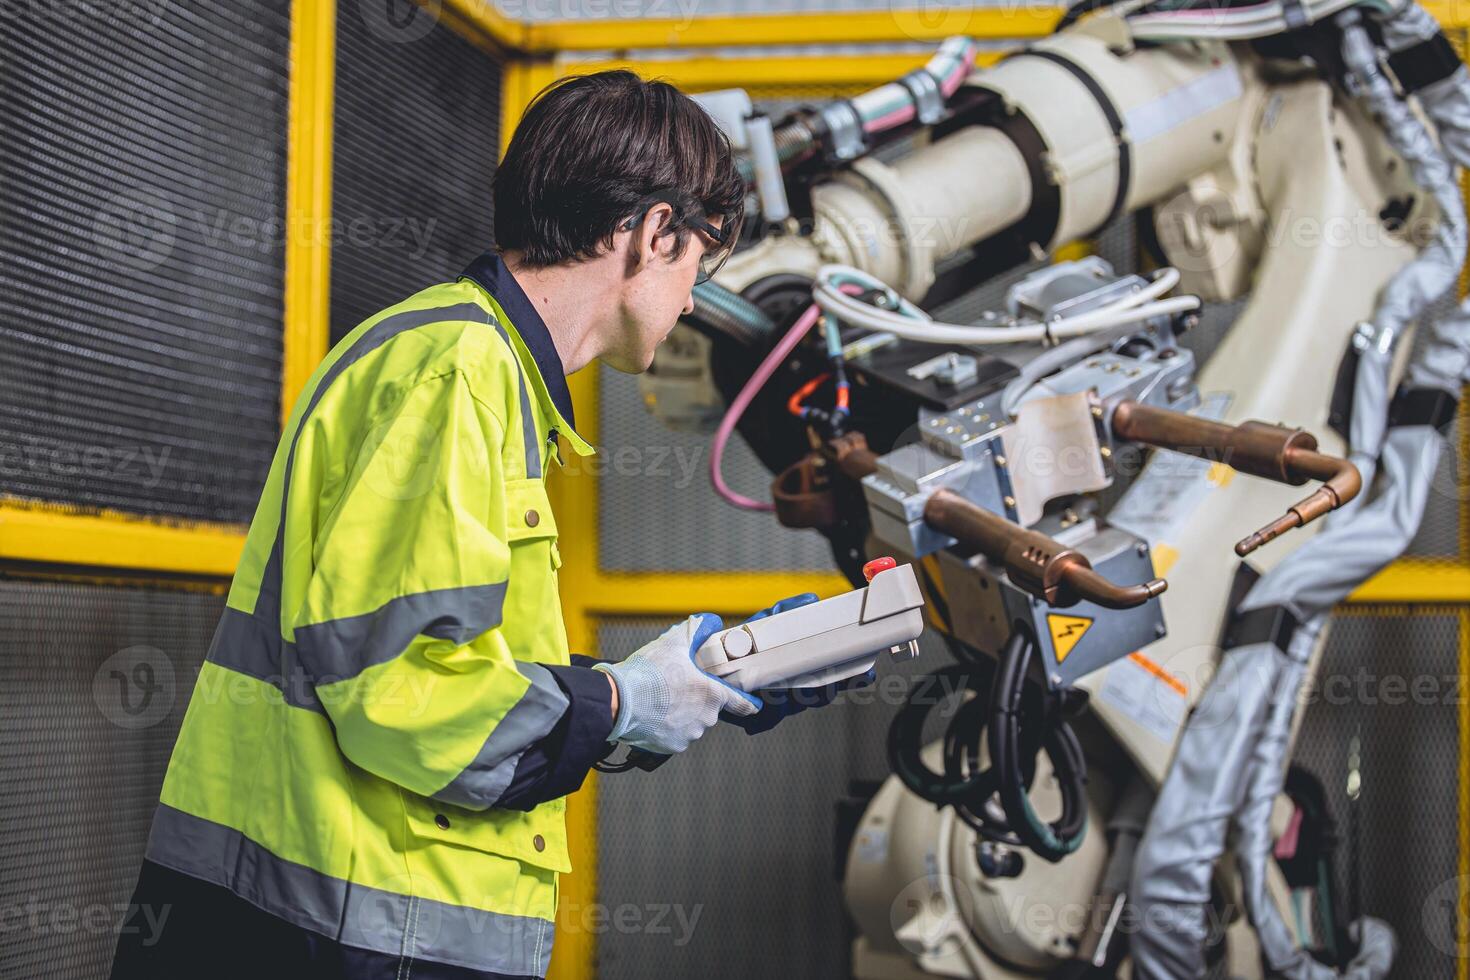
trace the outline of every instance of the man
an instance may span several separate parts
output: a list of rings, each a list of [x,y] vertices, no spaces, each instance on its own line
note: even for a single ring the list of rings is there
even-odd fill
[[[550,956],[558,874],[569,870],[563,801],[613,741],[665,755],[681,751],[725,714],[767,726],[786,712],[696,669],[691,654],[721,623],[712,615],[692,616],[619,664],[571,664],[557,596],[557,529],[543,483],[565,444],[578,455],[593,451],[575,432],[565,376],[599,359],[626,373],[647,370],[657,346],[692,304],[691,287],[728,255],[742,216],[744,189],[723,134],[699,107],[670,87],[614,71],[553,85],[528,109],[494,181],[497,253],[481,255],[456,282],[431,287],[361,324],[326,357],[292,411],[249,533],[244,554],[172,757],[112,975],[117,978],[483,978],[544,976]]]

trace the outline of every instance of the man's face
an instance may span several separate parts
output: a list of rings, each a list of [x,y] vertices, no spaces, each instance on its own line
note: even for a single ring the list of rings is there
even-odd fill
[[[616,341],[602,357],[603,362],[624,373],[642,373],[650,368],[656,347],[668,336],[680,317],[693,311],[692,291],[703,255],[720,247],[703,230],[689,230],[683,253],[675,258],[677,238],[671,230],[649,236],[651,256],[639,265],[627,281],[619,333]],[[658,229],[666,228],[669,217],[650,212],[649,220],[659,220]],[[714,218],[709,222],[718,229],[721,219]]]

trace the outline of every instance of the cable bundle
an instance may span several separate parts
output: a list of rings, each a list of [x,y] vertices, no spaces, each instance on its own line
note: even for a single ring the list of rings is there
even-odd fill
[[[995,668],[973,660],[927,675],[915,684],[889,730],[887,744],[890,767],[910,791],[940,806],[953,806],[958,816],[985,839],[1014,847],[1025,847],[1052,863],[1075,851],[1084,840],[1087,825],[1086,764],[1078,738],[1068,722],[1069,708],[1067,693],[1026,689],[1025,680],[1037,640],[1029,624],[1018,620]],[[934,772],[922,759],[924,721],[939,699],[933,696],[947,680],[949,690],[967,690],[975,695],[958,708],[943,737],[944,773]],[[1030,803],[1028,791],[1034,779],[1037,754],[1046,752],[1061,790],[1064,812],[1050,824],[1040,818]],[[991,766],[981,769],[981,738],[985,739]]]

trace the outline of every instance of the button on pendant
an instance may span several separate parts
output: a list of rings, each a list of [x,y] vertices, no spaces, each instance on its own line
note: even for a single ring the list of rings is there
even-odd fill
[[[729,659],[738,659],[750,654],[754,648],[754,638],[747,628],[734,629],[725,634],[722,644]]]
[[[533,846],[537,852],[541,852],[545,850],[545,842],[543,837],[538,834],[533,837]]]
[[[527,526],[533,528],[539,525],[539,513],[534,509],[529,509],[525,515],[525,522]]]
[[[450,821],[444,814],[436,814],[434,820],[437,827],[442,830],[446,830],[450,828]]]

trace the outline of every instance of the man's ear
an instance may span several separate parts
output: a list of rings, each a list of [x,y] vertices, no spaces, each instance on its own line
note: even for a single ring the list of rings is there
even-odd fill
[[[633,229],[629,246],[629,274],[634,274],[643,270],[656,258],[661,255],[660,248],[661,240],[670,231],[674,216],[672,206],[663,202],[656,204],[647,211],[642,221]]]

